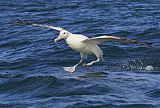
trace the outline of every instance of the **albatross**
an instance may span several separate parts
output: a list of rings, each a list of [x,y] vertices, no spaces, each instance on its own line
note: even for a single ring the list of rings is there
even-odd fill
[[[82,64],[83,60],[83,58],[90,54],[94,54],[95,55],[97,59],[92,61],[88,63],[83,63],[83,67],[84,66],[90,66],[94,64],[95,63],[100,62],[98,61],[103,60],[103,52],[98,45],[105,42],[111,41],[118,42],[122,42],[135,44],[142,45],[150,45],[153,43],[145,42],[141,42],[136,40],[128,39],[123,37],[111,36],[106,35],[90,38],[84,35],[80,34],[76,34],[69,32],[69,31],[59,27],[56,27],[43,24],[34,23],[29,21],[25,21],[19,20],[17,19],[16,23],[19,24],[25,24],[29,25],[45,27],[59,31],[59,36],[53,41],[57,42],[61,40],[65,40],[65,41],[69,47],[76,51],[80,52],[80,61],[76,64],[73,66],[67,67],[63,67],[64,70],[72,73],[75,72],[77,66],[81,64]]]

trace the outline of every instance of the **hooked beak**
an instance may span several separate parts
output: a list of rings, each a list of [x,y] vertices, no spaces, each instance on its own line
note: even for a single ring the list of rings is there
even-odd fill
[[[57,42],[61,40],[62,39],[59,35],[55,40],[54,38],[54,42]]]

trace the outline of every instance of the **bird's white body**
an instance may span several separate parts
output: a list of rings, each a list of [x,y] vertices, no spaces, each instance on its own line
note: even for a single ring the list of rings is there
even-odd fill
[[[60,40],[64,39],[70,48],[79,52],[80,52],[81,58],[79,62],[75,65],[70,67],[63,67],[65,71],[72,72],[74,72],[77,66],[82,63],[84,55],[92,54],[96,55],[97,59],[97,60],[91,62],[83,65],[87,66],[86,65],[88,66],[93,64],[97,62],[99,62],[99,60],[103,58],[103,53],[101,49],[99,48],[98,44],[100,44],[107,41],[114,41],[130,43],[142,45],[149,45],[153,43],[139,42],[138,41],[125,38],[113,36],[102,36],[91,38],[87,38],[89,37],[79,34],[72,34],[72,33],[68,31],[63,29],[64,28],[57,27],[46,25],[34,23],[25,21],[17,20],[17,24],[30,24],[34,26],[38,26],[45,27],[56,30],[60,31],[60,32],[59,36],[55,39],[55,43],[56,42]]]
[[[84,40],[89,38],[82,35],[76,34],[70,34],[72,35],[68,36],[69,37],[65,40],[69,47],[73,49],[74,50],[79,51],[77,52],[82,52],[88,54],[92,53],[91,52],[87,46],[82,42]]]
[[[85,55],[91,54],[95,54],[96,56],[101,57],[103,54],[101,50],[98,46],[99,45],[92,43],[94,44],[89,45],[91,44],[85,43],[83,42],[84,40],[89,39],[89,38],[83,35],[77,34],[70,34],[72,35],[68,36],[67,40],[66,38],[65,40],[69,47],[72,48],[72,49],[82,53]]]

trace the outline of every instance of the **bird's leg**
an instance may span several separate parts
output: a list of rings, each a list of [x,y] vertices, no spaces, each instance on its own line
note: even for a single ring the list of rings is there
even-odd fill
[[[101,57],[101,61],[105,62],[106,61],[103,57],[102,55]]]
[[[95,63],[99,62],[101,60],[99,59],[104,60],[103,57],[103,52],[101,55],[97,55],[95,54],[97,58],[97,60],[87,63],[84,63],[83,66],[90,66],[94,64]]]
[[[64,70],[69,72],[73,73],[78,65],[82,63],[84,54],[82,53],[80,53],[81,57],[80,61],[75,65],[70,67],[63,67]]]
[[[86,64],[83,64],[83,66],[89,66],[95,63],[100,61],[100,58],[96,58],[98,59],[96,60]]]

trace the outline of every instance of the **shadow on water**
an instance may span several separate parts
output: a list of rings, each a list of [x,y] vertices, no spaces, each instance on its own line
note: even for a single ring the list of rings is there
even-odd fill
[[[104,76],[104,78],[107,77],[108,77],[108,73],[104,72],[88,72],[86,73],[85,73],[81,75],[80,75],[77,77],[84,78],[103,78]]]

